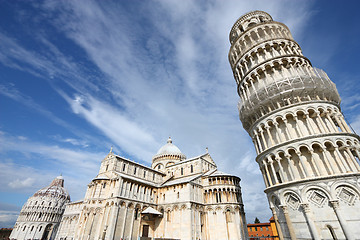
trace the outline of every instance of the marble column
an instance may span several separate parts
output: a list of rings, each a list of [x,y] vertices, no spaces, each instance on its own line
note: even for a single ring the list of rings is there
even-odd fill
[[[283,119],[283,120],[285,124],[285,131],[288,137],[288,141],[289,140],[293,139],[293,137],[290,132],[290,127],[291,127],[286,118]]]
[[[344,219],[342,214],[340,210],[339,201],[337,200],[334,200],[330,201],[331,205],[334,210],[339,221],[340,225],[347,240],[355,240],[355,239],[352,235],[350,229],[347,224],[346,220]]]
[[[262,162],[265,168],[266,173],[270,186],[273,185],[272,180],[270,176],[269,170],[268,169],[267,164],[265,160],[262,161]]]
[[[303,208],[306,220],[310,228],[310,232],[314,240],[321,240],[321,239],[318,232],[314,220],[313,222],[313,217],[311,213],[311,210],[308,203],[302,203],[301,206]]]
[[[323,168],[322,169],[319,165],[319,163],[321,160],[317,154],[315,154],[315,152],[311,149],[310,151],[309,149],[311,159],[317,174],[317,176],[319,176],[324,175]]]
[[[305,163],[306,159],[306,157],[302,155],[303,154],[299,151],[296,152],[296,153],[298,156],[300,160],[300,162],[302,166],[305,173],[306,177],[310,177],[310,174],[308,169]]]
[[[289,171],[291,178],[291,180],[295,180],[296,179],[294,173],[295,170],[293,164],[292,166],[291,157],[290,159],[291,155],[289,154],[287,154],[283,157],[285,157],[288,163],[290,171]]]
[[[327,155],[328,151],[327,153],[326,147],[324,150],[323,147],[320,147],[320,152],[324,153],[323,154],[325,164],[326,164],[330,171],[330,174],[334,174],[335,172],[333,168]]]
[[[275,144],[274,140],[270,131],[270,126],[266,125],[265,128],[271,143],[271,146],[274,146]]]
[[[286,224],[288,228],[291,239],[291,240],[295,240],[297,239],[292,223],[290,218],[289,215],[288,211],[287,206],[283,205],[280,205],[280,207],[282,210],[284,214],[285,218]]]
[[[335,147],[335,151],[338,156],[340,160],[340,161],[344,167],[346,171],[347,172],[351,172],[347,163],[344,158],[340,152],[338,147]]]
[[[326,117],[328,120],[333,129],[333,131],[338,132],[340,132],[334,123],[329,113],[326,113]]]
[[[353,172],[360,171],[360,166],[358,165],[354,156],[349,148],[350,147],[345,147],[345,150],[349,156],[353,165],[354,165],[355,169],[352,169],[355,171]]]
[[[270,207],[271,210],[273,215],[274,219],[278,234],[280,240],[281,238],[281,240],[284,239],[281,227],[279,223],[278,217],[276,211],[275,207]]]
[[[280,174],[282,178],[283,182],[287,182],[288,180],[288,179],[281,164],[281,158],[277,156],[276,158],[275,156],[276,163],[277,161],[280,170]]]

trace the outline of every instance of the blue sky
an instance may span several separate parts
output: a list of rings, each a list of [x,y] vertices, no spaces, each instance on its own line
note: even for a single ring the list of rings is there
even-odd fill
[[[0,1],[0,227],[11,227],[27,198],[40,188],[48,185],[53,178],[62,173],[65,179],[65,185],[73,200],[82,199],[86,186],[97,173],[102,159],[113,145],[115,153],[150,166],[152,157],[171,135],[174,143],[190,158],[205,153],[206,146],[221,170],[240,176],[248,223],[256,217],[266,222],[270,217],[263,181],[255,161],[255,152],[251,141],[238,119],[236,86],[227,57],[230,45],[228,35],[233,24],[242,14],[257,9],[269,12],[275,20],[286,24],[314,66],[325,70],[337,86],[342,98],[342,109],[352,127],[360,133],[359,94],[359,53],[358,40],[360,36],[357,1],[231,1],[138,1]]]

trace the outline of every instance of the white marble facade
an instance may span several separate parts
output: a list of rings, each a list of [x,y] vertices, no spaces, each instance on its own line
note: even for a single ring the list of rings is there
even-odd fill
[[[293,38],[287,26],[282,23],[274,21],[268,13],[260,11],[253,11],[240,17],[231,29],[229,60],[237,85],[237,90],[240,97],[238,108],[243,126],[251,137],[258,155],[256,159],[266,186],[265,192],[278,227],[280,238],[287,239],[360,239],[360,167],[359,163],[360,149],[359,137],[345,120],[340,108],[340,98],[335,85],[324,71],[312,67],[311,62],[303,55],[300,47]]]
[[[218,171],[215,163],[208,152],[200,156],[188,159],[169,139],[153,158],[152,168],[116,155],[111,151],[101,163],[99,174],[92,181],[88,186],[84,200],[67,204],[56,238],[57,240],[74,239],[125,239],[130,240],[159,238],[157,239],[210,240],[225,239],[229,240],[248,239],[244,209],[241,195],[240,178]]]
[[[37,191],[33,196],[29,198],[22,208],[19,216],[10,236],[10,239],[16,239],[20,240],[35,239],[50,240],[55,239],[55,236],[60,223],[61,218],[64,212],[65,206],[66,203],[70,202],[70,197],[64,186],[64,180],[62,176],[59,176],[53,180],[50,185]]]

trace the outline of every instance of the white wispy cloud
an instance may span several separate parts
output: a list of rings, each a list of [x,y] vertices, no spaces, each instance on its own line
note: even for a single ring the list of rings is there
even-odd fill
[[[89,96],[85,99],[77,95],[73,100],[65,96],[64,96],[71,106],[74,113],[82,115],[85,119],[95,126],[116,143],[132,155],[144,160],[150,160],[149,157],[154,153],[150,150],[143,147],[155,147],[156,142],[153,136],[134,122],[130,120],[121,112],[107,103],[104,103],[92,98]]]
[[[96,177],[101,160],[105,157],[106,153],[97,153],[86,151],[75,150],[54,145],[29,140],[23,140],[20,148],[17,138],[4,133],[0,134],[0,154],[4,157],[6,153],[13,153],[15,152],[23,154],[21,155],[22,162],[17,159],[19,156],[12,158],[6,157],[0,164],[0,190],[23,193],[32,194],[39,189],[50,184],[51,180],[62,173],[65,179],[66,186],[73,198],[78,199],[82,198],[86,190],[86,186],[92,178]]]
[[[18,218],[20,211],[4,211],[0,210],[0,226],[6,228],[11,228],[13,227],[15,223],[17,218]]]
[[[30,187],[34,184],[35,180],[34,178],[29,177],[25,179],[20,180],[22,179],[16,179],[12,181],[11,180],[8,184],[8,186],[14,189],[22,188],[26,188]]]

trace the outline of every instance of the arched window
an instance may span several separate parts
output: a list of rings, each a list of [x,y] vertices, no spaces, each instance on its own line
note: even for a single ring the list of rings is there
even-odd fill
[[[227,209],[225,215],[226,213],[226,222],[232,222],[231,216],[231,212],[230,209]]]
[[[134,217],[136,221],[138,217],[138,213],[139,209],[137,207],[135,210],[135,214]]]
[[[183,175],[183,168],[181,168],[181,175]]]
[[[169,209],[167,212],[167,216],[166,214],[167,218],[167,221],[170,222],[171,220],[171,213]]]
[[[126,165],[124,162],[123,166],[123,170],[121,171],[125,171]]]
[[[333,228],[329,225],[327,225],[328,230],[329,230],[333,240],[337,240],[337,238]]]
[[[25,231],[26,227],[27,226],[24,226],[23,231]]]
[[[146,175],[146,171],[144,169],[144,174],[143,176],[145,179]]]
[[[279,172],[276,172],[276,176],[278,180],[279,183],[282,183],[282,180],[280,175]]]
[[[193,173],[193,165],[191,165],[190,169],[191,167],[191,173]]]
[[[33,231],[34,227],[35,226],[32,226],[30,232]]]
[[[136,172],[137,168],[135,166],[134,168],[134,174],[136,174]]]
[[[177,197],[179,200],[179,192],[177,192]]]

